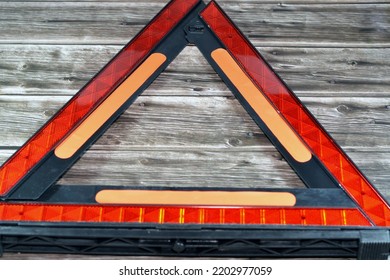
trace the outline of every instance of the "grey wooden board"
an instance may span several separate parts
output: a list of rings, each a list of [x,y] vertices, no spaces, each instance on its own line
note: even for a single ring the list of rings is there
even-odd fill
[[[278,187],[304,187],[300,181],[235,99],[195,48],[186,49],[134,104],[59,182],[64,183],[155,186]],[[390,1],[278,1],[219,1],[238,25],[329,132],[387,199],[390,200],[390,67],[388,60],[390,56]],[[74,94],[164,5],[166,1],[0,1],[0,164],[4,161]],[[8,254],[8,258],[25,258],[21,255]],[[59,258],[59,255],[44,255],[45,258]]]
[[[241,147],[247,149],[252,149],[259,146],[266,147],[270,145],[268,141],[240,104],[232,97],[182,96],[141,96],[109,130],[99,141],[99,145],[108,145],[113,144],[122,146],[127,148],[147,146],[176,147],[197,147],[214,148]],[[327,97],[322,98],[306,97],[301,99],[322,124],[343,147],[353,147],[386,148],[390,147],[390,135],[387,130],[390,123],[390,97],[382,98],[363,98]],[[4,148],[22,145],[45,121],[67,101],[68,97],[53,97],[49,99],[45,96],[30,96],[27,101],[24,96],[0,96],[0,119],[5,121],[0,123],[0,129],[9,132],[0,138],[0,146]],[[369,132],[370,138],[366,137]]]
[[[259,4],[262,2],[240,1],[221,1],[221,5],[255,45],[262,46],[272,45],[291,46],[332,46],[336,45],[381,47],[390,45],[389,26],[389,19],[390,3],[363,3],[356,5],[341,3],[324,4],[302,3],[277,4],[279,3]],[[117,44],[122,45],[138,32],[165,4],[160,1],[154,4],[149,1],[105,2],[48,2],[43,4],[39,2],[0,2],[0,19],[2,27],[0,43],[81,44]]]
[[[294,91],[298,96],[324,97],[333,96],[386,97],[390,91],[390,63],[388,57],[390,57],[390,48],[308,48],[286,47],[260,47],[259,50]],[[2,86],[0,90],[0,94],[7,95],[72,95],[79,89],[117,53],[121,47],[117,46],[90,46],[74,45],[70,46],[56,45],[0,45],[0,68],[2,75]],[[152,90],[147,94],[155,94],[158,90],[158,95],[182,95],[184,90],[186,94],[208,96],[212,95],[225,96],[232,95],[225,86],[217,83],[220,79],[195,47],[187,47],[171,65],[152,86]],[[167,83],[171,87],[164,87]]]

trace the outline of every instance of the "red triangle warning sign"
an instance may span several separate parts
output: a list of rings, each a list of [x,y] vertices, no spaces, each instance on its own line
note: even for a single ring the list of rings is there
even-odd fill
[[[168,226],[163,230],[175,229],[174,237],[179,230],[189,229],[193,226],[219,226],[230,225],[230,234],[237,234],[234,230],[249,230],[248,226],[258,226],[257,230],[276,230],[264,234],[282,240],[288,237],[279,230],[292,230],[291,235],[298,240],[311,234],[323,235],[322,229],[332,233],[326,238],[342,240],[358,239],[361,244],[373,242],[359,230],[373,230],[384,240],[378,248],[378,258],[389,253],[390,206],[288,87],[215,2],[211,2],[206,6],[199,0],[176,0],[171,2],[84,87],[8,160],[0,167],[0,225],[19,221],[32,226],[51,228],[53,236],[61,236],[65,227],[70,227],[92,238],[100,236],[99,225],[115,228],[130,228],[134,230],[159,224],[155,238],[166,236],[161,230],[163,225]],[[114,121],[172,61],[188,43],[196,45],[207,60],[254,120],[306,185],[309,189],[267,190],[170,190],[151,189],[141,190],[130,187],[114,187],[94,186],[82,188],[75,186],[57,186],[56,182],[106,130]],[[19,225],[24,233],[30,232]],[[362,244],[359,252],[365,252]],[[236,236],[244,240],[249,237]],[[310,232],[314,227],[318,231]]]

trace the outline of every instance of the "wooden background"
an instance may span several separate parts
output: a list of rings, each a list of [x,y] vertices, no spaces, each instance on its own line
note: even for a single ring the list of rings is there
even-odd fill
[[[61,183],[155,186],[278,187],[304,187],[302,183],[216,75],[195,47],[188,47],[169,67],[118,120],[108,131],[62,179]],[[281,76],[386,198],[390,199],[390,1],[352,0],[325,1],[305,0],[229,1],[219,0],[220,4]],[[165,5],[167,1],[90,0],[86,1],[0,1],[0,165],[13,153],[104,65]],[[4,259],[25,258],[85,258],[85,256],[4,254]]]

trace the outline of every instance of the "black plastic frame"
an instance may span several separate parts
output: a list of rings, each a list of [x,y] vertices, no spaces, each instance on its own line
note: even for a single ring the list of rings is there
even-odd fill
[[[387,230],[375,230],[363,228],[358,229],[322,228],[285,227],[281,226],[268,227],[248,226],[242,227],[233,226],[193,225],[175,226],[147,224],[139,225],[97,224],[86,224],[74,223],[53,225],[49,223],[30,223],[26,224],[9,224],[0,226],[0,232],[5,233],[1,236],[1,246],[4,252],[55,253],[101,255],[99,254],[121,255],[163,256],[184,257],[224,257],[289,258],[311,258],[316,257],[329,258],[387,259],[390,251],[390,236]]]

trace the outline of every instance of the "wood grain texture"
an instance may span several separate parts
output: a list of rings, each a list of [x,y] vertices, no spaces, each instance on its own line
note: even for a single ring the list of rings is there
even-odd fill
[[[196,147],[215,148],[238,147],[250,149],[260,146],[269,146],[269,142],[240,104],[233,97],[153,96],[141,96],[109,129],[95,145],[108,146],[113,144],[128,148],[145,146],[174,147]],[[323,98],[307,97],[301,99],[342,147],[377,147],[390,148],[390,135],[388,131],[390,123],[390,98],[361,98],[329,97]],[[68,97],[50,97],[32,96],[27,100],[22,96],[0,96],[0,129],[9,131],[0,138],[0,146],[4,148],[17,146],[21,145],[65,103]],[[369,131],[370,137],[366,137]]]
[[[390,91],[390,61],[386,58],[390,57],[390,48],[307,48],[285,47],[260,47],[259,50],[297,95],[301,97],[347,96],[386,97]],[[7,95],[64,95],[71,96],[79,89],[121,49],[117,46],[87,46],[39,45],[0,45],[0,70],[2,74],[2,85],[0,89],[0,94]],[[187,47],[173,62],[168,68],[153,84],[147,94],[170,95],[178,95],[231,96],[230,92],[224,84],[219,83],[220,79],[200,53],[196,47]]]
[[[142,186],[233,187],[304,187],[300,180],[242,108],[195,47],[188,47],[168,68],[69,171],[59,182],[66,184],[97,184]],[[307,0],[225,1],[218,1],[259,50],[375,186],[390,200],[390,67],[390,1],[360,0],[337,0],[323,1]],[[68,1],[52,0],[0,1],[0,165],[19,147],[103,66],[164,6],[167,1],[89,0]],[[5,259],[36,258],[87,258],[83,256],[55,255],[28,255],[6,254]]]
[[[272,45],[287,46],[359,46],[382,47],[390,45],[389,26],[388,16],[390,9],[390,3],[363,3],[356,5],[341,3],[324,4],[304,3],[272,3],[264,4],[260,2],[244,1],[220,1],[221,5],[236,23],[256,46],[268,46]],[[166,3],[161,1],[154,2],[144,1],[114,2],[47,2],[43,4],[39,2],[15,2],[0,2],[0,17],[2,28],[0,43],[81,44],[117,44],[122,45],[135,35]]]

